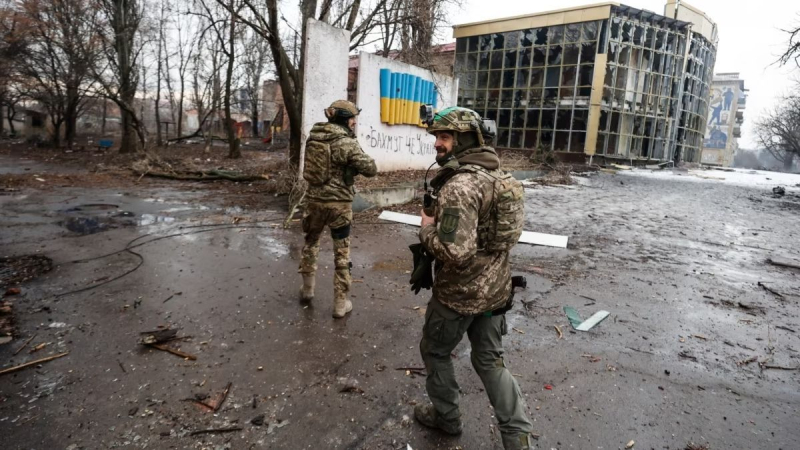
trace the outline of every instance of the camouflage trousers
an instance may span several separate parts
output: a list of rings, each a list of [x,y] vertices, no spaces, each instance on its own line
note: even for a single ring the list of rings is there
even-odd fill
[[[303,249],[299,272],[306,274],[312,274],[316,272],[320,245],[320,238],[326,227],[330,228],[333,243],[335,272],[334,279],[334,291],[339,292],[348,292],[351,284],[350,264],[350,229],[352,222],[352,206],[350,202],[334,203],[321,203],[311,202],[306,205],[302,222],[302,229],[305,234],[305,243]]]
[[[462,315],[432,298],[427,307],[420,350],[427,371],[426,388],[429,397],[439,416],[448,421],[457,421],[461,414],[459,407],[459,387],[455,377],[451,354],[466,333],[471,345],[471,362],[483,384],[499,424],[500,433],[509,435],[531,433],[533,427],[525,412],[525,404],[519,387],[515,379],[506,366],[503,356],[502,337],[507,332],[506,315],[489,316],[483,315]]]

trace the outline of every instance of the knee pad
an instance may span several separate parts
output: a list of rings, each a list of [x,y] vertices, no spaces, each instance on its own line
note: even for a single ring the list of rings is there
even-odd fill
[[[337,240],[348,238],[350,236],[351,228],[351,224],[346,225],[346,226],[334,229],[331,229],[331,233],[332,239]]]

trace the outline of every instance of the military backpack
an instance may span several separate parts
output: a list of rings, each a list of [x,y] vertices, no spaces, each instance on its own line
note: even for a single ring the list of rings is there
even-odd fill
[[[481,218],[478,228],[478,246],[486,252],[498,252],[509,251],[518,241],[522,234],[524,222],[524,190],[522,184],[510,174],[499,170],[489,171],[480,166],[474,165],[461,166],[460,171],[466,171],[478,174],[492,182],[493,188],[492,204],[487,217]]]
[[[331,178],[331,167],[332,163],[330,142],[313,140],[309,140],[306,145],[305,154],[305,163],[303,173],[304,179],[311,185],[323,185],[329,182]]]

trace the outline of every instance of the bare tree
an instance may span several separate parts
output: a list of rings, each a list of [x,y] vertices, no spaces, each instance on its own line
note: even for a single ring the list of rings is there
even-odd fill
[[[378,24],[378,13],[388,0],[376,0],[374,4],[362,8],[362,0],[323,0],[321,8],[317,0],[301,0],[300,5],[300,25],[294,29],[293,37],[299,40],[299,58],[290,58],[289,53],[296,48],[291,40],[288,43],[278,24],[282,21],[290,26],[279,9],[278,0],[242,0],[246,8],[246,13],[239,12],[237,18],[266,40],[269,45],[277,76],[282,92],[290,126],[290,163],[296,166],[299,164],[301,145],[301,133],[304,57],[308,18],[317,18],[337,27],[351,31],[351,49],[355,49],[369,42],[369,38]],[[221,5],[227,0],[217,0]]]
[[[22,0],[21,4],[28,22],[31,44],[24,57],[19,62],[28,88],[26,94],[46,108],[53,128],[52,143],[59,147],[62,125],[66,128],[64,136],[68,146],[72,146],[76,133],[76,125],[79,112],[84,105],[88,90],[92,83],[92,68],[97,64],[99,53],[97,42],[98,15],[94,12],[92,3],[87,0]]]
[[[756,139],[760,146],[768,152],[777,160],[783,163],[784,167],[787,171],[791,169],[795,158],[800,158],[800,81],[791,93],[783,97],[778,105],[764,115],[755,125]]]
[[[0,0],[0,61],[16,61],[23,58],[29,44],[28,29],[25,18],[15,3],[10,0]],[[15,108],[20,98],[20,87],[19,66],[15,64],[0,64],[0,110],[5,106],[9,124],[12,134],[15,133],[13,122],[13,117],[15,113]],[[0,113],[0,136],[3,132],[5,119]]]
[[[102,88],[102,94],[120,106],[123,135],[120,149],[120,153],[135,153],[143,151],[147,143],[147,131],[140,114],[135,110],[136,91],[139,84],[139,68],[146,41],[140,35],[144,12],[144,5],[141,0],[98,0],[99,8],[108,24],[102,35],[106,65],[97,69],[95,75]]]
[[[249,32],[243,32],[241,36],[243,51],[241,60],[244,71],[244,88],[248,98],[253,136],[259,136],[259,117],[261,100],[262,78],[265,72],[271,64],[271,57],[268,44],[262,37],[250,30]]]
[[[792,29],[783,30],[788,36],[788,42],[786,50],[780,57],[778,61],[782,66],[793,61],[800,67],[800,26],[797,26]]]

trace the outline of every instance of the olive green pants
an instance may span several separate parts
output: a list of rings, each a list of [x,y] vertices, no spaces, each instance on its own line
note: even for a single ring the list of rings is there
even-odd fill
[[[420,343],[420,351],[426,367],[427,375],[426,386],[428,395],[438,414],[445,420],[455,420],[460,417],[459,404],[459,387],[455,378],[451,354],[466,332],[471,344],[471,363],[481,379],[499,423],[499,428],[502,434],[532,433],[532,425],[524,411],[525,405],[518,384],[505,365],[503,358],[502,337],[506,329],[505,315],[493,316],[463,316],[443,305],[435,299],[431,299],[426,312],[423,337]]]

